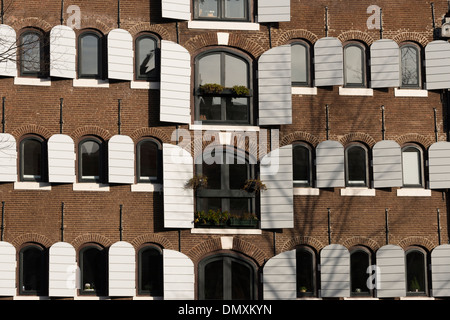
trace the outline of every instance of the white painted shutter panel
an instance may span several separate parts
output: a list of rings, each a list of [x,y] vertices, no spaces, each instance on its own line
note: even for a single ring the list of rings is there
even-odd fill
[[[178,44],[167,40],[161,40],[161,69],[160,92],[160,120],[168,122],[181,123],[189,124],[191,120],[190,110],[191,106],[191,59],[190,54],[185,48]]]
[[[194,300],[194,285],[195,279],[193,262],[187,256],[180,252],[172,250],[164,249],[163,253],[164,293],[164,300]]]
[[[71,244],[64,242],[57,242],[50,247],[49,252],[49,297],[73,297],[76,295],[77,283],[77,273],[76,250]]]
[[[11,244],[7,242],[1,241],[0,244],[0,296],[16,296],[16,252],[15,247]]]
[[[327,140],[320,143],[319,144],[316,149],[316,160],[317,182],[317,187],[321,188],[345,187],[344,158],[344,147],[338,141]]]
[[[163,144],[163,187],[164,209],[164,226],[167,228],[193,228],[194,210],[194,195],[193,190],[184,188],[186,182],[193,177],[193,159],[190,153],[178,146],[170,144]]]
[[[296,276],[296,250],[290,250],[292,251],[283,252],[268,260],[264,267],[263,273],[264,295],[264,300],[291,300],[296,299],[297,295],[296,288],[297,277]]]
[[[271,152],[261,159],[260,170],[260,178],[268,189],[260,193],[261,208],[261,229],[286,228],[294,228],[293,215],[293,180],[292,157],[292,145],[287,145]]]
[[[109,266],[109,296],[135,296],[136,292],[135,282],[136,284],[136,255],[134,247],[129,243],[124,241],[120,241],[115,243],[110,247],[108,260]]]
[[[292,96],[291,63],[291,49],[290,45],[285,45],[273,48],[262,54],[259,60],[258,66],[259,100],[259,125],[279,125],[292,123]]]
[[[378,284],[377,291],[377,297],[384,298],[401,297],[406,295],[405,270],[405,255],[404,251],[401,247],[394,245],[386,245],[377,250],[376,254],[377,268],[378,270],[376,283]]]
[[[437,142],[431,145],[428,152],[429,176],[429,185],[430,189],[441,189],[450,188],[450,142],[444,141],[440,141],[442,142]]]
[[[0,181],[5,182],[17,182],[17,156],[16,141],[14,137],[10,134],[0,133]]]
[[[48,141],[48,152],[49,182],[54,183],[75,183],[75,149],[74,142],[70,136],[61,134],[57,134],[50,137]]]
[[[347,248],[341,245],[336,244],[332,244],[323,248],[320,253],[321,259],[321,297],[350,297],[350,254]]]
[[[53,27],[50,33],[50,76],[55,77],[59,77],[72,79],[76,78],[76,36],[74,30],[67,26],[62,25],[58,25]]]
[[[181,20],[185,20],[187,21],[191,19],[191,15],[190,8],[191,1],[189,0],[162,0],[162,16],[163,18],[167,18]]]
[[[396,88],[400,86],[400,58],[399,56],[400,52],[398,44],[394,40],[388,39],[381,39],[374,42],[371,46],[370,50],[371,52],[370,62],[371,70],[371,88],[387,88],[392,87]]]
[[[134,142],[129,136],[121,135],[114,135],[108,142],[108,162],[109,168],[108,172],[109,176],[109,183],[116,183],[133,184],[135,181],[134,175],[135,171]]]
[[[17,54],[16,33],[14,29],[8,25],[0,24],[0,52],[2,53],[2,57],[0,60],[0,76],[4,76],[17,77],[17,67],[16,63],[17,59]]]
[[[450,45],[447,41],[441,40],[436,40],[431,42],[426,46],[425,50],[425,54],[426,78],[426,90],[442,89],[446,89],[450,88]]]
[[[258,19],[257,19],[259,23],[272,22],[289,22],[291,19],[290,0],[280,0],[276,1],[270,0],[258,0]]]
[[[397,142],[390,140],[384,140],[376,143],[373,148],[372,152],[373,156],[373,166],[374,184],[374,188],[402,187],[402,162],[401,147]]]
[[[110,31],[107,37],[108,49],[108,78],[122,80],[133,80],[134,72],[134,63],[133,59],[134,55],[133,50],[133,39],[130,33],[123,29],[115,29]]]
[[[434,297],[450,297],[450,245],[448,244],[438,245],[431,253],[432,279],[432,288]]]
[[[326,37],[320,39],[315,43],[314,48],[315,84],[316,87],[325,86],[343,85],[343,79],[343,49],[341,41],[339,39],[332,37]]]

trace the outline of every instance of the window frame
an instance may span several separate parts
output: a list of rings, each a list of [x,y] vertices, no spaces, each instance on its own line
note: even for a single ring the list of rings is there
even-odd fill
[[[19,181],[28,182],[43,182],[47,181],[47,152],[46,141],[42,137],[35,135],[27,135],[20,140],[19,147]],[[36,141],[40,143],[41,147],[40,168],[41,173],[40,177],[26,177],[24,174],[25,165],[25,161],[31,159],[25,159],[24,154],[24,144],[31,140]]]
[[[422,57],[423,51],[421,47],[417,44],[412,42],[405,42],[400,45],[400,88],[411,89],[421,89],[422,87],[422,75],[424,74],[422,68]],[[404,84],[403,81],[403,68],[402,49],[404,48],[407,47],[414,48],[415,51],[416,49],[417,57],[417,61],[416,65],[417,77],[418,81],[417,85],[412,85]]]
[[[77,53],[77,73],[79,79],[104,79],[105,69],[104,63],[106,60],[104,57],[105,50],[104,45],[105,47],[104,35],[96,30],[85,30],[79,34],[77,44],[78,42]],[[96,37],[98,41],[98,52],[97,59],[98,69],[96,74],[86,74],[82,73],[83,54],[82,53],[82,40],[84,37],[92,35]]]
[[[364,145],[360,143],[350,143],[345,149],[345,183],[346,187],[369,187],[370,185],[370,179],[369,170],[370,172],[369,163],[369,149]],[[351,183],[349,176],[350,176],[349,159],[348,155],[348,151],[353,148],[359,148],[363,150],[364,150],[365,158],[364,164],[365,178],[365,182],[363,183]]]
[[[45,37],[43,32],[37,29],[33,28],[27,28],[20,34],[19,39],[19,57],[20,57],[18,65],[19,65],[19,73],[21,77],[35,77],[39,78],[47,76],[47,72],[45,66],[45,62],[47,61],[47,57],[46,52],[44,46],[44,37]],[[24,37],[30,34],[38,35],[37,36],[39,39],[38,44],[39,42],[39,71],[28,71],[28,72],[24,70],[23,59],[25,45],[23,42]]]
[[[147,243],[140,248],[137,253],[138,257],[138,276],[137,283],[138,295],[142,295],[158,297],[164,295],[164,277],[163,264],[164,266],[163,257],[163,252],[161,248],[155,244]],[[161,267],[160,274],[161,278],[156,280],[162,282],[159,284],[161,287],[161,292],[148,290],[142,288],[141,284],[141,280],[144,272],[142,257],[145,251],[148,251],[151,250],[158,252],[161,260]],[[146,271],[148,272],[156,277],[159,275],[155,274],[150,271]]]
[[[405,277],[406,287],[406,296],[429,296],[429,286],[430,282],[429,275],[429,270],[428,266],[430,261],[429,262],[430,257],[427,251],[421,247],[417,246],[411,246],[405,250],[405,268],[406,273]],[[417,291],[417,292],[409,290],[409,277],[408,272],[410,268],[408,261],[408,255],[412,253],[419,253],[423,255],[423,264],[424,272],[423,276],[424,286],[424,291]]]
[[[294,187],[299,187],[312,188],[314,183],[314,163],[313,165],[314,153],[313,155],[314,150],[312,146],[311,147],[308,143],[302,142],[294,142],[292,145],[292,149],[293,175],[293,181]],[[308,163],[308,181],[305,183],[294,179],[295,157],[294,157],[296,148],[303,148],[307,150],[308,150],[308,158],[309,156]]]
[[[313,67],[312,60],[313,54],[312,45],[308,42],[301,39],[298,39],[291,42],[291,54],[292,52],[292,47],[297,46],[302,46],[305,48],[306,54],[306,62],[306,82],[300,82],[292,81],[292,87],[312,87],[312,82]],[[293,71],[294,69],[291,62],[291,67]],[[292,60],[294,60],[294,56],[292,53]]]
[[[402,161],[402,187],[405,188],[424,188],[425,182],[425,178],[424,153],[422,147],[416,144],[410,143],[403,145],[401,149]],[[404,179],[405,170],[403,170],[404,165],[403,160],[403,155],[406,149],[416,149],[418,154],[419,160],[418,166],[420,171],[419,174],[420,183],[418,184],[405,184]]]
[[[212,18],[204,17],[199,17],[199,0],[193,0],[193,19],[201,21],[209,21],[244,22],[252,22],[251,4],[251,0],[242,0],[246,2],[244,5],[244,18],[228,18],[224,17],[225,12],[224,7],[225,0],[218,0],[218,10],[217,17],[210,17]]]
[[[158,183],[162,183],[163,158],[162,150],[162,146],[160,142],[154,138],[150,137],[143,137],[136,145],[136,177],[137,183],[148,183],[152,184]],[[142,179],[141,170],[142,167],[140,155],[141,155],[141,145],[146,142],[151,142],[155,144],[157,148],[157,165],[156,163],[157,174],[156,179]]]
[[[48,272],[49,268],[48,257],[48,250],[40,245],[36,243],[27,243],[20,249],[18,254],[19,256],[19,295],[27,295],[48,296]],[[24,253],[29,250],[36,250],[40,251],[40,260],[41,270],[37,273],[41,287],[36,290],[25,290],[24,285]],[[35,271],[35,269],[32,270]]]
[[[87,295],[106,296],[108,289],[108,260],[107,249],[100,245],[95,243],[90,243],[83,245],[80,249],[78,254],[79,256],[80,283],[80,288],[78,289],[79,295]],[[86,290],[83,285],[84,281],[84,264],[86,263],[84,253],[89,250],[94,250],[94,249],[99,251],[98,254],[101,255],[102,262],[104,263],[102,271],[103,273],[104,279],[99,279],[101,286],[100,288],[95,288],[91,290]]]
[[[150,33],[146,33],[142,33],[137,36],[134,41],[135,53],[134,61],[135,67],[135,80],[140,81],[160,81],[160,63],[161,59],[160,46],[160,39],[156,36]],[[139,49],[138,42],[146,38],[152,39],[155,43],[155,70],[156,76],[149,76],[141,75],[139,68],[138,60],[140,55],[140,51]]]
[[[97,137],[91,136],[86,136],[81,139],[78,144],[78,150],[77,155],[78,153],[77,162],[78,162],[77,169],[78,182],[83,183],[103,183],[106,175],[104,171],[107,166],[105,162],[107,158],[105,152],[105,144],[103,140]],[[82,171],[83,166],[82,153],[82,144],[89,141],[93,141],[99,144],[99,174],[98,178],[83,178]]]
[[[352,247],[349,251],[350,251],[350,295],[353,296],[373,296],[374,292],[373,288],[368,288],[368,292],[366,291],[353,291],[353,286],[352,282],[354,275],[352,268],[352,258],[353,254],[361,252],[365,254],[367,259],[367,265],[369,266],[374,265],[374,255],[370,249],[366,247],[357,245],[359,246]],[[365,269],[363,275],[364,279],[368,279],[367,269]],[[367,283],[366,282],[366,287],[367,287]]]
[[[368,51],[366,47],[363,43],[356,41],[351,41],[344,45],[343,50],[343,56],[344,66],[343,70],[344,74],[344,87],[349,88],[367,88],[368,76],[367,59],[368,61]],[[361,55],[362,83],[349,83],[347,80],[347,72],[348,62],[346,58],[346,50],[351,47],[356,47],[360,49],[362,54]]]

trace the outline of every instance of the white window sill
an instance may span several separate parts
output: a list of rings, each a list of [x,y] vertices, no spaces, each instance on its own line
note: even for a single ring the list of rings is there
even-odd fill
[[[396,88],[394,89],[395,97],[428,97],[428,92],[427,90],[415,89],[402,89]]]
[[[317,87],[292,87],[292,94],[301,95],[317,95]]]
[[[320,195],[320,189],[316,188],[298,187],[294,187],[293,193],[294,195],[309,196],[316,196]]]
[[[39,86],[51,86],[51,82],[50,78],[44,78],[24,77],[15,77],[14,80],[14,84],[17,85]]]
[[[222,125],[204,125],[200,123],[202,122],[195,122],[194,124],[190,124],[189,127],[190,130],[202,130],[221,131],[225,131],[229,132],[238,131],[248,131],[259,132],[260,128],[257,126],[244,126]]]
[[[131,81],[130,86],[131,89],[144,89],[148,90],[152,89],[155,90],[159,90],[160,88],[160,82],[139,81],[138,81]]]
[[[376,194],[376,190],[363,187],[359,188],[355,187],[347,187],[349,188],[341,189],[340,191],[340,195],[343,196],[375,196]]]
[[[399,188],[401,189],[397,189],[397,196],[412,197],[430,197],[431,195],[431,191],[430,189],[416,188]]]
[[[73,191],[108,191],[110,190],[109,185],[105,184],[93,183],[74,183],[73,186]]]
[[[15,182],[14,185],[14,189],[17,190],[40,190],[47,191],[51,190],[51,184],[49,183],[41,182],[25,181],[23,182]]]
[[[262,230],[258,229],[237,229],[217,228],[195,228],[191,229],[191,234],[238,234],[249,235],[262,234]]]
[[[163,189],[162,184],[142,183],[137,183],[139,184],[135,184],[131,185],[131,192],[161,192]]]
[[[227,30],[236,30],[255,31],[259,31],[261,26],[257,23],[245,22],[240,22],[218,21],[188,21],[188,28],[193,29],[204,29]]]
[[[339,87],[339,95],[348,96],[373,96],[373,89],[367,88],[349,88]]]
[[[103,88],[109,88],[109,82],[108,80],[90,79],[73,79],[73,87],[84,87]]]

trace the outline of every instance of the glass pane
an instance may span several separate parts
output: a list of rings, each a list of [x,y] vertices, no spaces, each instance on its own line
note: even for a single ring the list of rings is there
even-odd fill
[[[198,0],[199,9],[198,16],[204,18],[217,18],[218,16],[218,9],[219,9],[218,5],[219,1],[217,0]]]
[[[29,73],[40,72],[41,48],[39,35],[32,33],[26,33],[22,38],[22,71],[25,73]]]
[[[22,275],[23,279],[22,284],[22,291],[36,291],[40,290],[42,285],[43,285],[42,280],[43,271],[42,258],[43,252],[37,248],[28,248],[23,251],[22,262]]]
[[[243,216],[248,213],[253,213],[251,209],[251,200],[248,198],[230,198],[229,200],[230,206],[229,213],[233,215],[239,216]]]
[[[23,177],[26,179],[37,179],[41,178],[41,169],[42,151],[41,142],[33,139],[23,141]]]
[[[97,142],[93,141],[87,141],[82,144],[81,149],[81,174],[82,178],[93,179],[98,179],[100,175],[100,146]]]
[[[419,84],[418,58],[418,50],[415,48],[410,46],[406,46],[401,48],[401,57],[402,79],[402,85],[407,86],[418,86]]]
[[[201,58],[198,63],[198,84],[201,85],[210,83],[221,84],[220,54],[210,54]]]
[[[213,198],[207,197],[209,198],[203,198],[199,197],[198,200],[198,210],[196,211],[203,211],[206,213],[210,210],[216,211],[220,209],[221,211],[223,208],[222,203],[222,199],[220,198]]]
[[[246,1],[244,0],[225,0],[225,5],[224,3],[225,9],[225,16],[226,18],[239,19],[244,19],[246,10],[245,5],[246,7]]]
[[[138,59],[137,63],[139,67],[139,77],[157,77],[156,60],[156,42],[154,39],[147,37],[143,38],[140,38],[137,44]]]
[[[412,251],[407,254],[407,292],[425,292],[425,265],[424,256],[422,252],[416,251]]]
[[[412,148],[406,148],[402,153],[403,180],[403,185],[421,185],[421,174],[420,153],[418,149]]]
[[[348,177],[348,185],[366,185],[366,153],[364,149],[360,147],[353,147],[347,150],[347,155]]]
[[[230,164],[229,166],[228,164],[229,172],[229,183],[230,189],[240,189],[244,186],[245,182],[248,178],[248,169],[249,171],[248,165],[244,164]]]
[[[222,169],[220,164],[215,163],[209,164],[205,164],[204,162],[202,169],[203,173],[207,178],[208,189],[221,189],[222,187],[221,173]]]
[[[82,261],[82,290],[87,293],[91,293],[104,294],[104,292],[106,281],[106,263],[105,256],[101,250],[96,248],[91,248],[83,251]]]
[[[314,290],[313,274],[314,270],[313,267],[313,257],[311,253],[305,250],[297,250],[297,255],[296,259],[297,265],[296,264],[297,271],[296,273],[297,277],[297,292],[305,292],[312,293]]]
[[[351,254],[351,292],[356,294],[363,293],[369,294],[369,289],[366,283],[368,276],[367,272],[366,272],[369,265],[369,257],[367,253],[363,251],[357,251]]]
[[[149,141],[144,141],[139,144],[140,148],[140,177],[139,175],[140,180],[147,181],[156,180],[158,172],[158,147],[155,142]]]
[[[198,120],[221,120],[222,118],[221,106],[222,98],[219,97],[203,96],[199,98],[200,100],[200,119]]]
[[[146,249],[141,255],[141,267],[140,288],[144,291],[149,293],[154,296],[159,296],[163,294],[163,262],[162,255],[157,250],[153,249]]]
[[[253,298],[252,295],[253,290],[252,289],[253,282],[252,279],[252,272],[250,268],[244,264],[232,261],[231,266],[231,275],[232,279],[231,288],[231,299],[236,300],[249,300]]]
[[[301,146],[295,146],[293,152],[293,174],[294,182],[309,185],[310,177],[310,160],[309,149],[305,147]]]
[[[229,98],[224,98],[222,99],[226,99],[226,119],[230,121],[241,121],[248,122],[249,98],[233,98],[227,97]]]
[[[243,86],[248,86],[248,64],[242,59],[226,54],[225,57],[225,86],[230,88],[236,85]]]
[[[345,50],[345,74],[346,84],[354,84],[363,85],[363,53],[361,48],[357,46],[348,46]]]
[[[291,46],[292,58],[292,83],[308,84],[308,60],[307,47],[304,45],[296,44]]]
[[[205,266],[204,275],[204,295],[205,299],[223,299],[223,260],[218,260],[209,263]]]
[[[81,44],[80,42],[81,49],[80,56],[81,54],[80,61],[80,73],[83,75],[94,76],[99,74],[99,41],[100,41],[98,37],[94,35],[86,35],[81,38]]]

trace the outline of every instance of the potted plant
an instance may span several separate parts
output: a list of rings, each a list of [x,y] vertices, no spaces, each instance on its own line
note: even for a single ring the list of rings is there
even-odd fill
[[[200,174],[201,175],[196,175],[194,176],[185,183],[185,188],[188,189],[193,189],[195,190],[199,188],[203,188],[207,186],[207,176]]]
[[[213,210],[211,209],[207,211],[209,212],[202,211],[204,210],[196,212],[194,222],[197,226],[219,227],[222,226],[226,225],[227,222],[229,218],[229,215],[227,211],[222,211],[221,209]]]
[[[243,190],[244,190],[251,193],[256,192],[261,192],[267,189],[266,185],[259,179],[248,179],[247,181],[246,179],[244,186],[243,185]]]
[[[301,286],[300,288],[300,292],[305,293],[307,290],[308,289],[304,286]]]
[[[246,86],[242,86],[236,85],[231,88],[231,91],[234,96],[248,96],[250,95],[250,91]]]
[[[418,292],[420,290],[420,286],[418,281],[416,277],[414,277],[411,281],[410,286],[410,290],[413,292]]]
[[[246,213],[242,215],[231,215],[229,220],[230,222],[230,226],[237,227],[256,227],[258,224],[258,217],[253,213]]]
[[[199,89],[202,94],[218,94],[222,93],[225,88],[222,85],[213,83],[208,83],[199,86]]]

